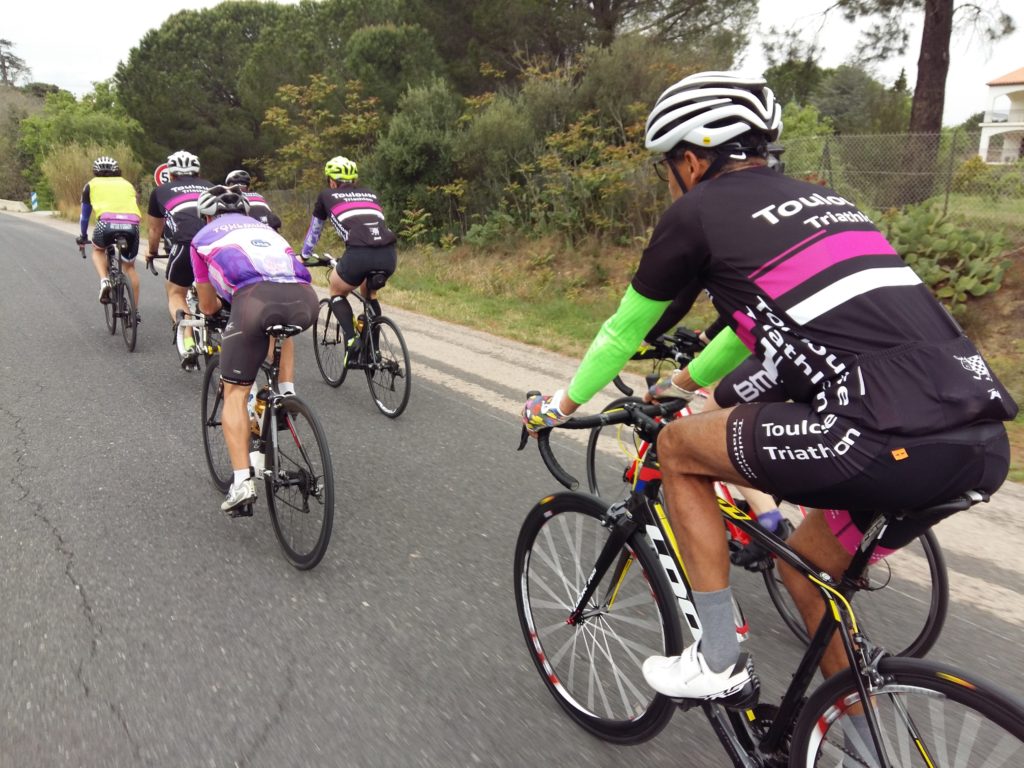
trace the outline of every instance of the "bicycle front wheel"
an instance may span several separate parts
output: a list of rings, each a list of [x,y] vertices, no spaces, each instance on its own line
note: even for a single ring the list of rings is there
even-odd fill
[[[949,594],[948,574],[941,548],[933,532],[929,530],[906,546],[868,567],[868,587],[857,596],[854,607],[859,621],[872,641],[898,656],[922,657],[934,646],[944,625],[948,610]],[[772,601],[784,622],[805,645],[810,641],[802,619],[782,581],[777,567],[773,566],[762,573]]]
[[[371,395],[380,412],[391,418],[396,418],[405,410],[410,396],[411,376],[409,352],[403,337],[397,325],[388,317],[378,317],[372,323],[369,336],[370,347],[367,351],[365,371]]]
[[[265,480],[268,507],[275,532],[289,562],[300,570],[312,569],[324,556],[331,534],[334,511],[334,489],[333,472],[328,444],[320,423],[308,405],[296,396],[282,398],[276,410],[276,419],[269,419],[264,434],[269,446],[269,429],[276,420],[277,432],[277,450],[268,450]]]
[[[233,471],[223,431],[222,418],[224,404],[223,391],[220,376],[219,355],[215,355],[210,360],[204,374],[201,404],[204,450],[212,482],[220,492],[227,493],[233,478]]]
[[[938,768],[942,766],[973,766],[992,768],[1024,765],[1024,703],[993,686],[954,668],[917,659],[885,658],[877,666],[883,681],[869,690],[870,704],[878,724],[885,760],[880,760],[868,728],[863,703],[850,670],[827,680],[806,702],[795,725],[789,766],[833,768],[837,766],[891,766],[895,768]]]
[[[637,457],[641,444],[641,439],[629,425],[614,425],[603,427],[597,427],[590,431],[586,453],[586,469],[589,492],[610,502],[624,499],[630,492],[631,484],[625,474],[633,465]],[[602,413],[620,409],[627,404],[642,402],[640,398],[632,397],[623,397],[612,401],[602,409]]]
[[[339,387],[348,373],[344,358],[345,346],[345,336],[332,310],[329,299],[322,299],[319,304],[318,313],[314,324],[313,343],[316,362],[322,377],[326,383],[333,387]]]
[[[569,717],[592,734],[614,743],[633,744],[652,738],[667,724],[675,708],[671,700],[653,691],[643,678],[641,667],[647,656],[680,654],[683,645],[675,599],[664,570],[648,538],[639,531],[624,545],[616,562],[603,574],[581,621],[574,626],[566,623],[610,533],[602,523],[607,507],[595,497],[564,492],[542,500],[529,513],[520,530],[515,553],[515,590],[518,615],[528,648],[546,686]]]
[[[136,303],[131,283],[122,278],[117,290],[117,309],[116,314],[120,317],[123,338],[128,352],[133,352],[136,346],[137,334]]]

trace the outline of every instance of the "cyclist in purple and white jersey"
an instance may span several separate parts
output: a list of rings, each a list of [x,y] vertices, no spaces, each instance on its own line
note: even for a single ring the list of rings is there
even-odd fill
[[[182,149],[167,158],[169,181],[155,188],[150,196],[148,208],[148,262],[158,256],[158,248],[166,229],[171,242],[166,273],[166,284],[169,314],[175,326],[187,312],[186,294],[193,281],[189,252],[189,243],[203,223],[196,211],[196,202],[201,192],[213,184],[199,177],[200,164],[198,157]],[[198,351],[195,346],[190,327],[184,327],[180,340],[181,366],[187,370],[198,370]]]
[[[221,509],[230,512],[252,501],[256,493],[249,461],[248,441],[249,425],[246,409],[246,399],[272,343],[265,330],[278,323],[310,327],[316,315],[318,300],[308,271],[297,258],[289,244],[269,226],[246,215],[249,203],[239,187],[215,186],[203,191],[198,200],[198,211],[207,223],[191,240],[190,255],[201,311],[210,316],[219,312],[227,301],[231,307],[231,318],[222,335],[220,366],[225,402],[223,418],[224,435],[234,472],[234,480]],[[288,338],[282,343],[279,391],[284,395],[294,394],[294,338]]]
[[[227,174],[224,182],[224,186],[238,186],[249,202],[249,216],[271,226],[274,230],[279,232],[283,223],[279,216],[273,211],[264,197],[259,193],[250,191],[251,177],[249,173],[243,169],[236,169]]]
[[[727,545],[712,484],[716,480],[749,486],[809,507],[847,509],[861,535],[876,509],[924,508],[974,489],[992,493],[1003,483],[1009,468],[1009,446],[1003,422],[1015,417],[1017,406],[968,338],[862,211],[834,191],[778,174],[766,166],[767,147],[781,131],[781,111],[763,78],[711,71],[685,78],[663,92],[646,122],[646,147],[663,155],[656,163],[674,200],[659,221],[617,312],[604,324],[567,389],[529,400],[524,409],[523,421],[534,429],[559,423],[612,379],[672,301],[695,279],[729,325],[711,344],[732,345],[733,364],[753,352],[774,381],[773,396],[676,420],[661,430],[657,446],[671,522],[686,562],[703,631],[701,641],[677,657],[651,657],[643,667],[648,684],[665,695],[688,699],[720,699],[751,690],[752,662],[738,648],[732,609]],[[789,541],[796,550],[833,575],[842,574],[852,556],[820,513],[808,515]],[[822,600],[811,583],[786,577],[787,583],[812,633],[822,615]],[[697,385],[687,371],[675,371],[652,386],[651,397],[691,397]],[[880,545],[897,549],[920,534],[913,526],[892,525],[882,534]],[[834,643],[821,666],[826,676],[844,667],[844,653]]]
[[[326,162],[325,171],[330,186],[318,195],[307,234],[302,247],[302,258],[310,257],[328,218],[346,244],[345,251],[329,278],[332,309],[346,337],[346,357],[357,350],[352,311],[346,296],[358,288],[377,314],[382,312],[376,297],[378,290],[384,286],[388,277],[394,273],[397,265],[396,236],[386,225],[384,213],[377,195],[370,189],[357,185],[358,171],[356,163],[345,157],[337,156]],[[367,276],[371,271],[383,273],[368,281]]]

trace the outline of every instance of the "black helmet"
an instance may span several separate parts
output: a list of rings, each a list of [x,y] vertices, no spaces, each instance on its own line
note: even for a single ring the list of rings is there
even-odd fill
[[[249,173],[241,168],[230,172],[227,176],[224,183],[226,185],[242,185],[248,187],[251,183],[251,177]]]
[[[118,162],[113,158],[109,156],[100,156],[94,162],[92,168],[95,176],[120,176],[120,170]]]
[[[199,195],[197,202],[197,210],[200,216],[215,216],[226,213],[237,213],[248,214],[249,208],[249,202],[238,186],[215,185],[206,189]]]

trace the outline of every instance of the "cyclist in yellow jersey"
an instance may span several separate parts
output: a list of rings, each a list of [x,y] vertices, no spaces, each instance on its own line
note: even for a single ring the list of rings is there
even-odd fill
[[[140,284],[134,263],[139,247],[139,226],[141,215],[137,202],[137,193],[133,185],[122,177],[118,162],[110,156],[101,156],[93,162],[94,177],[85,186],[82,193],[80,222],[81,234],[75,241],[81,246],[89,242],[87,227],[91,217],[95,215],[96,223],[93,234],[93,262],[100,279],[99,301],[104,304],[109,303],[110,284],[106,254],[106,247],[119,235],[124,235],[128,244],[128,254],[122,258],[122,269],[130,279],[137,307],[139,303]]]

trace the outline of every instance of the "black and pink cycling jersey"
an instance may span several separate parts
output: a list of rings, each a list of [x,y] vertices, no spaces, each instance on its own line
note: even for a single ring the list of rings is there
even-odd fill
[[[771,379],[778,382],[786,399],[811,405],[820,418],[829,415],[883,433],[910,435],[930,434],[980,422],[1013,419],[1017,405],[952,318],[864,213],[846,198],[827,188],[790,178],[760,166],[730,172],[698,185],[679,199],[662,215],[631,284],[643,297],[669,302],[695,281],[709,292],[717,309],[756,356]]]
[[[175,178],[155,188],[149,197],[148,213],[152,218],[164,218],[166,231],[173,243],[188,244],[205,223],[198,214],[196,204],[199,196],[204,189],[211,187],[212,183],[204,179],[189,176]]]

